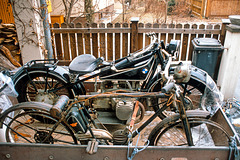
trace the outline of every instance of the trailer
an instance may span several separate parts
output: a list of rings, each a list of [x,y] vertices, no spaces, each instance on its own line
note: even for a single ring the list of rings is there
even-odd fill
[[[64,145],[38,144],[24,144],[4,143],[0,143],[0,159],[3,160],[13,159],[14,160],[23,160],[21,159],[30,160],[55,160],[53,159],[62,160],[80,160],[78,159],[87,160],[133,160],[143,159],[154,160],[192,160],[190,159],[199,160],[227,160],[240,159],[239,154],[240,147],[239,144],[239,140],[235,131],[231,124],[229,122],[225,114],[221,108],[220,108],[212,118],[212,120],[217,122],[221,124],[233,137],[236,136],[236,141],[229,142],[229,146],[202,147],[191,146],[179,147],[181,146],[173,147],[169,146],[165,147],[155,146],[149,146],[145,148],[142,146],[122,146],[104,145],[100,145],[96,148],[94,148],[94,153],[92,154],[87,153],[86,150],[90,146],[86,145],[72,145],[68,146]],[[214,141],[221,141],[221,137],[217,135],[211,135]]]

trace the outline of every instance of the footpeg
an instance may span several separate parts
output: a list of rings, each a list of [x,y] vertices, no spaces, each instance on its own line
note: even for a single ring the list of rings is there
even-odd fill
[[[96,139],[93,140],[88,142],[88,145],[86,149],[86,152],[91,155],[92,154],[96,153],[97,151],[99,142],[97,141],[96,140]]]

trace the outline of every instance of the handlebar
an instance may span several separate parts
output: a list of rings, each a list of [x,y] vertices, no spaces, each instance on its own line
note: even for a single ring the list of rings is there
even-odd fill
[[[164,93],[166,93],[173,89],[175,87],[175,83],[174,82],[170,82],[170,83],[166,85],[163,87],[162,87],[161,91]]]

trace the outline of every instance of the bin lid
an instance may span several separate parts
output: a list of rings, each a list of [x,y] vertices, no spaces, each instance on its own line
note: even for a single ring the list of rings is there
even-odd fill
[[[223,48],[223,47],[220,42],[220,41],[214,38],[194,38],[192,41],[193,47],[196,49],[200,49],[200,50],[205,49],[216,50],[220,50],[218,49],[222,50]]]
[[[201,46],[214,46],[218,47],[221,46],[221,43],[219,42],[220,41],[214,38],[194,38],[194,43],[195,41],[196,45]]]
[[[198,47],[202,48],[207,47],[222,48],[222,46],[219,40],[218,40],[214,38],[194,38],[192,41],[192,42],[194,46],[194,47]]]

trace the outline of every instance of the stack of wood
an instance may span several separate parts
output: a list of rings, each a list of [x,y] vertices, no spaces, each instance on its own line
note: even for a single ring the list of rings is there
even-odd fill
[[[16,31],[16,28],[14,24],[0,24],[0,53],[6,57],[10,62],[11,63],[16,67],[20,67],[21,65],[21,57],[19,44]],[[4,58],[5,57],[0,58],[3,60]],[[6,64],[9,65],[11,64]],[[8,63],[7,61],[6,63]]]

